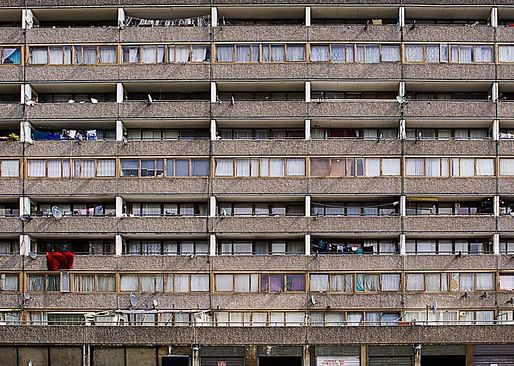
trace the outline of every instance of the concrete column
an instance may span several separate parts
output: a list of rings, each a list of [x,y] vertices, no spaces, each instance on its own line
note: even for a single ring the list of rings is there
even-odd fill
[[[250,345],[245,347],[245,363],[244,361],[245,366],[257,366],[258,363],[257,358],[257,346],[253,345]]]
[[[494,235],[493,233],[493,253],[496,255],[500,255],[500,240],[499,233],[495,233]]]
[[[123,215],[123,198],[118,196],[115,199],[115,204],[116,218],[121,218]]]
[[[493,120],[492,127],[492,139],[495,141],[499,141],[500,137],[500,121],[498,120]]]
[[[210,139],[213,141],[217,140],[217,125],[216,120],[212,119],[210,121]]]
[[[400,204],[399,202],[400,208],[400,216],[405,217],[406,215],[406,196],[402,195],[401,197],[400,195]]]
[[[124,142],[126,141],[125,134],[125,128],[123,122],[124,121],[118,120],[116,122],[116,141]]]
[[[20,103],[23,104],[30,105],[34,103],[32,99],[33,93],[32,86],[29,84],[22,84],[20,90]]]
[[[32,138],[32,126],[30,122],[26,121],[24,122],[20,122],[20,141],[25,142],[27,142],[31,144],[34,142]]]
[[[199,348],[193,346],[192,351],[192,361],[191,366],[200,366]]]
[[[368,364],[368,346],[366,345],[361,345],[360,348],[360,365],[363,366],[367,366]]]
[[[117,234],[115,237],[115,255],[117,256],[121,256],[123,251],[123,240],[121,235]]]
[[[311,83],[310,81],[306,81],[305,84],[305,102],[311,102]]]
[[[123,29],[125,25],[125,19],[126,15],[125,14],[125,10],[122,8],[118,8],[118,28]]]
[[[29,256],[31,249],[31,239],[29,235],[20,235],[19,239],[20,241],[20,255],[25,256]]]
[[[303,348],[303,366],[310,366],[311,362],[310,351],[310,346],[308,345],[304,345]]]
[[[404,7],[400,7],[399,10],[398,24],[402,27],[405,26],[405,9]]]
[[[494,196],[493,197],[493,212],[495,217],[499,217],[500,215],[500,197],[496,195]]]
[[[216,197],[214,196],[210,196],[209,199],[209,217],[216,217]]]
[[[311,196],[307,196],[309,195],[305,196],[305,215],[306,217],[310,217],[311,215]]]
[[[304,126],[305,140],[310,140],[311,138],[311,121],[310,119],[306,119],[304,122]]]
[[[211,7],[211,26],[213,27],[217,27],[218,25],[218,11],[216,7]]]
[[[421,344],[417,344],[414,349],[415,353],[414,366],[421,366]]]
[[[405,97],[406,90],[405,86],[405,82],[403,81],[402,80],[399,84],[399,96],[401,97]]]
[[[209,255],[211,256],[215,256],[216,254],[216,235],[214,234],[210,234],[209,237]]]
[[[216,103],[218,99],[217,96],[217,87],[216,82],[211,82],[210,91],[210,95],[211,103]]]
[[[124,99],[124,88],[122,83],[117,83],[116,86],[116,99],[117,103],[123,103]]]
[[[499,99],[499,86],[498,82],[494,82],[492,85],[491,90],[491,98],[493,102],[497,102]]]
[[[406,121],[402,119],[402,120],[399,121],[399,138],[402,140],[406,140]]]
[[[466,366],[473,366],[474,364],[474,345],[472,344],[466,344],[465,348],[466,356]]]
[[[495,7],[494,6],[491,10],[490,19],[491,26],[494,28],[497,28],[498,26],[498,9]]]
[[[30,197],[26,197],[22,196],[19,200],[19,206],[20,216],[27,215],[31,216],[31,202],[29,198]]]
[[[33,13],[31,9],[23,9],[22,12],[22,23],[21,25],[22,29],[32,29],[34,25],[34,18],[35,20]]]
[[[311,235],[309,234],[305,234],[305,255],[311,255]]]
[[[311,8],[312,7],[308,6],[306,7],[305,8],[305,25],[306,27],[310,27],[311,25],[311,18],[312,20],[311,12]]]
[[[400,234],[399,241],[400,255],[405,256],[406,254],[406,238],[405,234]]]

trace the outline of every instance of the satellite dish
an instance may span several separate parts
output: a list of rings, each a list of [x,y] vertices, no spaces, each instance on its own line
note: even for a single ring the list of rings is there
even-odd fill
[[[62,218],[64,214],[62,210],[58,207],[56,206],[52,206],[51,209],[52,216],[57,220],[61,219]]]
[[[400,104],[406,103],[405,102],[405,98],[402,96],[398,95],[396,98],[396,101]]]
[[[138,298],[136,294],[132,292],[130,294],[130,305],[133,307],[137,306],[138,302]]]

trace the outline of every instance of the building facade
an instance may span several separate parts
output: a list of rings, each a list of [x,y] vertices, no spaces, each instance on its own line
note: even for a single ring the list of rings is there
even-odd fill
[[[511,0],[368,0],[364,1],[160,0],[0,0],[0,365],[243,366],[514,365],[514,6]]]

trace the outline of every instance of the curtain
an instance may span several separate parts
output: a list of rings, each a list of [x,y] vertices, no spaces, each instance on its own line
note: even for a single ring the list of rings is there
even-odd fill
[[[476,175],[479,176],[489,176],[494,175],[494,159],[477,159],[476,162]]]
[[[473,61],[473,47],[469,46],[460,46],[458,47],[459,55],[459,63],[472,63]]]
[[[330,175],[330,160],[327,158],[311,158],[311,176],[313,176],[326,177]],[[514,167],[514,163],[513,166]],[[513,169],[514,172],[514,168]]]
[[[45,47],[33,47],[31,48],[30,49],[30,64],[47,64],[48,62],[48,49]]]
[[[377,45],[369,45],[365,46],[365,50],[366,56],[365,54],[366,63],[379,63],[380,61],[380,47]]]
[[[190,314],[188,313],[176,313],[175,316],[175,325],[178,326],[189,326],[190,324]]]
[[[460,176],[467,177],[475,176],[474,175],[474,159],[470,158],[461,158],[460,161]]]
[[[0,290],[11,291],[17,291],[18,289],[18,276],[16,275],[15,275],[4,274],[0,275]]]
[[[476,281],[475,290],[493,290],[494,288],[494,274],[492,273],[476,273]]]
[[[436,273],[428,273],[425,275],[426,283],[426,291],[429,292],[437,292],[441,291],[441,279],[440,274]]]
[[[252,253],[252,243],[250,242],[234,242],[233,245],[233,253],[236,254],[247,254],[251,255]]]
[[[284,159],[270,159],[270,176],[275,177],[279,177],[284,176],[284,167],[285,163]]]
[[[241,63],[247,63],[251,61],[251,46],[249,45],[236,45],[236,62]]]
[[[83,58],[81,63],[86,64],[96,64],[97,60],[96,47],[82,47],[83,54]]]
[[[270,315],[270,326],[284,326],[284,323],[285,317],[283,312],[271,312]]]
[[[345,275],[339,274],[333,274],[335,275],[330,275],[330,291],[337,292],[344,292],[345,290]]]
[[[305,61],[305,46],[303,45],[288,45],[287,52],[287,61]]]
[[[426,170],[426,176],[437,177],[441,176],[441,164],[440,159],[436,158],[427,158],[426,160],[425,158]]]
[[[0,172],[2,177],[18,177],[19,175],[19,161],[17,160],[1,160],[0,167]],[[43,176],[44,174],[44,160],[43,162]],[[29,168],[31,165],[31,161],[29,161]],[[29,176],[31,176],[30,173],[30,168],[29,171]]]
[[[141,54],[142,52],[141,59],[142,63],[149,64],[153,64],[157,63],[157,46],[145,46],[141,47]]]
[[[439,63],[440,61],[440,46],[438,45],[426,45],[425,48],[425,62],[428,63]]]
[[[99,59],[100,63],[108,63],[112,64],[117,62],[117,60],[116,51],[117,51],[115,46],[104,46],[99,48]]]
[[[500,45],[499,48],[499,61],[502,62],[514,62],[514,45]]]
[[[271,45],[271,62],[284,62],[285,60],[285,45]]]
[[[494,319],[494,311],[477,311],[475,312],[476,320],[476,324],[492,324]]]
[[[44,160],[29,160],[28,163],[28,176],[31,177],[44,177],[45,175],[46,161]]]
[[[303,312],[286,312],[286,326],[300,326],[304,325],[305,317],[305,313]]]
[[[287,175],[290,176],[304,176],[305,174],[305,160],[303,159],[287,159]]]
[[[480,63],[487,62],[492,62],[493,60],[493,47],[491,46],[475,46],[475,62],[482,62]]]
[[[217,292],[230,292],[234,291],[233,280],[233,275],[228,275],[216,274],[215,277],[215,288]]]
[[[350,326],[359,326],[362,321],[363,314],[360,312],[348,312],[347,315],[347,324]]]
[[[368,177],[375,177],[380,176],[380,159],[376,158],[368,158],[366,159],[365,172],[365,176]]]
[[[63,64],[64,58],[64,56],[63,47],[50,47],[49,50],[49,64]]]
[[[97,163],[97,169],[98,167],[97,176],[100,177],[111,177],[115,176],[115,161],[114,159],[110,159],[108,160],[98,160]]]
[[[423,46],[421,45],[407,45],[405,46],[406,56],[407,62],[423,62]]]
[[[62,175],[62,161],[60,160],[48,160],[47,163],[47,167],[48,171],[47,176],[50,177],[61,177]]]
[[[104,274],[100,274],[102,275],[96,275],[97,283],[96,290],[100,292],[114,292],[115,290],[115,279],[114,275]]]
[[[193,46],[192,49],[192,62],[204,62],[208,60],[208,50],[207,46]]]
[[[191,291],[209,291],[209,276],[207,275],[191,275]]]
[[[283,292],[285,287],[284,275],[282,274],[275,275],[271,274],[273,275],[269,275],[269,291],[272,292]]]
[[[177,46],[176,48],[175,46],[176,56],[175,61],[179,63],[188,63],[190,60],[190,47],[188,46]]]
[[[423,159],[406,159],[406,175],[409,176],[424,176],[425,174],[424,169],[425,171],[424,166],[425,160]]]
[[[311,61],[315,62],[319,62],[323,61],[324,62],[328,62],[329,60],[329,46],[327,45],[312,45],[311,48],[311,53],[310,57]]]
[[[216,58],[217,62],[234,62],[234,46],[230,45],[228,46],[223,46],[219,45],[217,46],[216,47]]]
[[[120,290],[123,291],[137,291],[138,289],[138,280],[137,275],[132,275],[124,274],[120,276],[120,282],[121,280],[120,286]]]
[[[233,160],[231,159],[216,159],[215,162],[215,175],[218,176],[232,176],[234,175],[233,168]]]
[[[249,159],[236,159],[236,176],[242,177],[246,177],[250,176],[250,163]]]
[[[139,47],[135,46],[136,47],[124,47],[123,50],[123,62],[126,63],[138,63],[140,58],[139,55]]]
[[[366,62],[365,61],[365,46],[359,45],[357,45],[356,48],[355,62],[362,63]]]
[[[473,289],[473,274],[471,273],[460,273],[460,278],[459,287],[460,291],[472,291]]]
[[[379,275],[375,275],[367,274],[365,275],[366,285],[366,291],[380,291],[380,279]]]
[[[406,289],[408,291],[424,291],[425,288],[424,283],[424,275],[422,274],[416,274],[410,273],[406,275],[406,282],[407,280]]]
[[[79,176],[82,178],[87,178],[94,177],[95,175],[95,160],[81,160],[81,168],[82,168]],[[74,175],[77,176],[77,174]]]
[[[261,158],[260,161],[260,175],[263,176],[268,176],[270,175],[269,170],[269,159],[267,158]]]
[[[365,321],[368,325],[372,325],[375,326],[380,325],[380,317],[381,319],[380,313],[376,312],[367,312],[365,315]]]
[[[322,326],[326,325],[324,321],[324,314],[322,313],[317,313],[311,312],[309,315],[309,324],[312,326]],[[329,313],[325,314],[328,315],[328,314]]]
[[[287,290],[290,291],[305,291],[305,275],[301,274],[302,275],[292,274],[288,274],[287,276],[286,274],[287,280]]]
[[[310,279],[310,291],[317,291],[315,292],[328,291],[329,289],[329,276],[325,274],[311,274]]]
[[[510,176],[514,175],[514,159],[505,158],[501,158],[500,161],[500,175],[505,176]],[[3,168],[2,170],[2,176],[3,174]]]
[[[381,275],[382,287],[382,291],[396,291],[400,290],[400,275],[398,274],[383,274]]]
[[[500,274],[500,280],[499,282],[501,291],[502,290],[507,290],[511,291],[514,290],[514,274]]]
[[[234,275],[234,289],[232,289],[236,292],[250,292],[250,275],[246,274],[238,274]]]
[[[325,325],[328,326],[340,326],[344,324],[344,313],[334,312],[329,312],[325,313]]]
[[[177,292],[188,292],[189,290],[189,275],[185,274],[175,274],[174,277],[174,291]]]
[[[382,52],[382,61],[385,62],[395,62],[400,61],[400,48],[399,46],[391,45],[385,45],[387,46],[382,46],[381,50]]]
[[[400,175],[400,159],[382,159],[382,175],[387,176],[396,176]]]
[[[252,313],[252,325],[255,326],[265,326],[267,323],[267,313],[254,313],[256,312]]]
[[[353,58],[352,60],[347,60],[346,53],[346,46],[340,45],[331,45],[331,62],[336,63],[353,62]]]
[[[145,203],[141,204],[141,215],[144,216],[160,216],[161,214],[161,207],[160,203]]]
[[[163,290],[163,279],[162,275],[141,275],[140,279],[141,287],[141,291],[144,292],[162,292]]]
[[[94,290],[94,275],[75,274],[73,278],[73,291],[84,292],[93,292]]]
[[[355,290],[358,292],[363,292],[365,289],[364,275],[362,274],[358,274],[356,275],[356,279]]]

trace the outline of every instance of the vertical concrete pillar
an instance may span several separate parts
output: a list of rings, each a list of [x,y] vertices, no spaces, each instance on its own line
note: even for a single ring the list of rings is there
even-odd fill
[[[311,196],[307,196],[309,195],[305,196],[305,215],[306,217],[310,217],[311,215]]]
[[[209,199],[209,217],[215,217],[216,215],[216,197],[214,196],[210,196]]]
[[[407,196],[404,195],[400,196],[400,203],[399,201],[400,209],[400,216],[405,217],[406,215],[406,197]]]
[[[305,84],[305,102],[311,102],[311,83],[310,81],[306,81]]]
[[[123,123],[121,120],[117,120],[116,123],[116,141],[125,141],[125,128]]]
[[[402,80],[399,84],[399,96],[401,97],[405,97],[406,91],[405,82],[403,81]]]
[[[27,215],[31,216],[31,202],[29,198],[30,197],[28,197],[23,196],[19,198],[19,208],[20,216]]]
[[[200,366],[199,348],[195,346],[193,346],[192,351],[192,362],[191,366]]]
[[[495,217],[499,217],[500,215],[500,197],[497,195],[496,194],[493,198],[493,212]]]
[[[309,234],[305,234],[305,255],[311,255],[311,235]]]
[[[368,346],[366,345],[361,345],[360,348],[360,365],[363,366],[367,366],[368,364]]]
[[[216,82],[211,82],[210,89],[210,95],[211,103],[216,103],[217,101],[217,87]]]
[[[33,94],[33,90],[31,85],[29,84],[22,84],[20,88],[20,100],[21,104],[31,105],[33,102],[33,98],[32,100]]]
[[[21,123],[20,121],[20,141],[25,142],[27,142],[31,144],[34,142],[32,136],[32,126],[30,122],[26,121],[22,121]]]
[[[421,354],[422,350],[421,348],[421,344],[417,344],[414,349],[415,353],[414,366],[421,366]]]
[[[305,140],[310,140],[311,138],[311,121],[310,119],[306,119],[304,122],[304,128]]]
[[[258,360],[257,355],[257,346],[253,345],[250,345],[245,347],[245,363],[244,361],[245,366],[257,366],[258,362],[256,361]]]
[[[399,9],[398,22],[399,26],[403,27],[404,25],[405,27],[405,9],[404,7],[400,7]]]
[[[303,366],[310,366],[311,362],[310,347],[310,345],[304,345],[303,348]]]
[[[125,25],[125,16],[126,18],[125,10],[122,8],[118,8],[117,15],[118,13],[118,28],[123,29]]]
[[[498,120],[493,120],[492,127],[492,139],[495,141],[499,141],[500,139],[500,121]]]
[[[116,102],[119,103],[123,103],[124,99],[124,88],[122,83],[117,83],[116,86]]]
[[[312,20],[311,11],[311,7],[309,6],[307,7],[305,7],[305,26],[310,28]]]
[[[406,140],[406,121],[403,119],[401,119],[399,125],[399,138],[402,140]]]
[[[21,25],[22,29],[29,29],[33,28],[34,24],[34,18],[35,20],[33,13],[31,9],[23,9],[22,12],[22,23]]]
[[[216,238],[215,234],[210,234],[209,239],[209,255],[212,256],[216,255]]]
[[[466,366],[473,366],[474,362],[474,345],[472,344],[466,344],[465,348],[466,356]]]
[[[122,197],[117,196],[115,199],[115,208],[116,218],[121,218],[123,215],[123,201]]]
[[[217,27],[218,25],[218,9],[216,7],[212,7],[211,10],[211,26],[213,27]]]
[[[29,235],[23,234],[25,235],[20,235],[19,239],[20,241],[20,255],[24,256],[28,256],[30,254],[31,248],[31,239]]]
[[[498,9],[495,7],[494,6],[491,10],[490,19],[490,23],[493,28],[497,28],[498,26]]]
[[[216,120],[212,119],[210,121],[210,139],[213,141],[217,140],[217,125]]]
[[[120,256],[122,255],[123,247],[123,240],[121,235],[119,234],[118,233],[115,237],[115,254],[116,256]]]
[[[500,242],[499,233],[495,233],[494,235],[493,233],[493,252],[495,255],[499,255],[500,253]]]
[[[406,238],[405,234],[400,234],[399,241],[400,255],[406,256]]]
[[[494,82],[492,85],[491,90],[491,99],[493,102],[497,102],[499,99],[499,86],[498,82]]]

